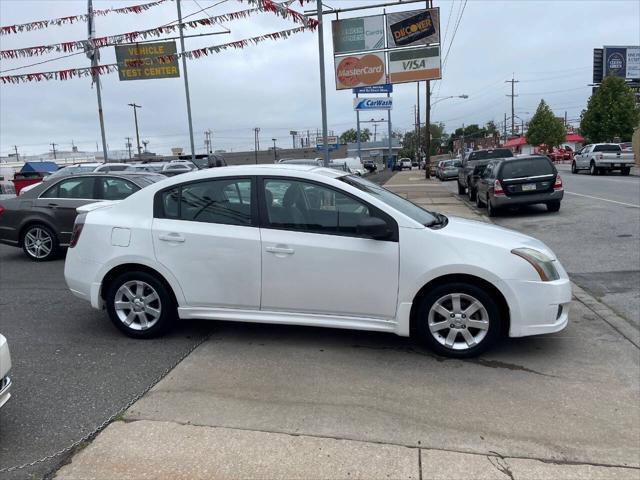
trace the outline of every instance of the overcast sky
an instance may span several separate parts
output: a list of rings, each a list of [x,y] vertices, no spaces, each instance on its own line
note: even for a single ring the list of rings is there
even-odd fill
[[[640,0],[573,1],[468,0],[454,39],[454,22],[459,18],[464,1],[433,1],[440,8],[444,55],[453,39],[442,81],[433,83],[434,97],[468,94],[470,99],[445,99],[432,109],[432,122],[444,122],[449,132],[465,123],[501,122],[505,112],[510,112],[510,85],[504,82],[513,75],[521,82],[516,85],[516,115],[527,121],[542,97],[560,117],[566,111],[570,119],[578,119],[591,91],[593,48],[609,45],[640,45]],[[321,126],[317,33],[302,33],[285,40],[267,41],[259,45],[188,61],[196,150],[204,151],[204,130],[212,129],[214,149],[239,150],[253,149],[253,127],[260,127],[261,147],[267,147],[275,137],[279,146],[291,146],[290,130],[314,131]],[[21,155],[46,152],[53,141],[61,150],[70,150],[72,140],[83,150],[95,151],[99,136],[96,95],[89,78],[0,86],[0,156],[9,154],[17,144]],[[125,137],[135,137],[132,109],[126,103],[135,102],[143,106],[139,113],[141,138],[150,141],[149,150],[168,154],[170,147],[189,147],[183,78],[121,82],[116,73],[102,77],[104,112],[109,149],[124,149]],[[0,0],[0,25],[6,25],[86,13],[86,0]],[[151,28],[177,20],[174,0],[138,15],[113,14],[96,19],[98,37]],[[190,50],[294,27],[293,23],[265,13],[225,24],[232,34],[186,39],[186,50]],[[335,91],[330,21],[325,28],[329,128],[338,133],[356,125],[350,91]],[[0,48],[4,50],[86,38],[86,24],[82,23],[0,37]],[[405,130],[413,128],[413,108],[416,102],[416,84],[395,85],[392,118],[394,129]],[[78,55],[7,73],[25,73],[88,66],[86,56]],[[246,3],[228,0],[188,20],[249,8]],[[0,61],[2,71],[61,56],[58,52],[39,57]],[[386,3],[390,0],[327,0],[324,4],[335,8]],[[220,2],[216,0],[183,0],[183,16]],[[94,8],[100,9],[145,3],[150,0],[94,0]],[[101,63],[115,63],[114,47],[103,48]],[[381,13],[381,7],[359,13],[342,14],[340,18]],[[202,27],[189,33],[223,31],[221,27]],[[393,11],[416,9],[415,3],[386,10]],[[421,85],[422,118],[424,122],[424,81]],[[304,9],[315,9],[315,3],[308,3]],[[297,1],[292,8],[303,11]]]

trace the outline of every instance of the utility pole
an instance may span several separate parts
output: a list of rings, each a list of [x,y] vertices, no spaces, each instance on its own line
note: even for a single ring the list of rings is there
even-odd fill
[[[88,0],[88,17],[87,21],[88,29],[88,41],[86,53],[87,57],[91,60],[92,72],[92,80],[96,86],[96,90],[98,106],[99,119],[101,134],[104,162],[108,162],[108,150],[106,140],[101,93],[101,86],[100,77],[95,68],[98,64],[99,60],[99,49],[96,48],[94,44],[95,31],[94,14],[92,0]]]
[[[378,141],[377,140],[377,128],[378,124],[376,123],[374,123],[374,142]]]
[[[514,91],[515,83],[519,83],[519,81],[515,80],[514,76],[512,74],[512,79],[510,80],[505,81],[505,83],[511,83],[511,95],[507,94],[506,96],[511,97],[511,134],[513,135],[515,128],[515,110],[514,99],[519,95],[515,95]]]
[[[128,151],[128,157],[130,161],[132,158],[132,153],[131,148],[132,146],[131,141],[131,137],[125,137],[126,141],[126,143],[125,145]]]
[[[568,126],[567,117],[567,111],[565,111],[564,116],[564,122],[565,130],[566,130]]]
[[[425,145],[426,143],[425,162],[425,178],[428,179],[430,178],[430,151],[431,143],[430,120],[431,97],[430,86],[430,82],[428,79],[426,82],[426,106],[425,104],[426,116],[425,123],[426,129],[425,136],[426,134]]]
[[[149,141],[147,140],[143,140],[144,148],[144,153],[148,153],[148,151],[147,147],[149,143]]]
[[[463,159],[466,152],[464,140],[465,128],[464,122],[462,125],[462,134],[461,143],[462,157]]]
[[[254,129],[254,148],[255,160],[255,164],[258,164],[258,160],[259,140],[259,134],[260,128],[256,127]]]
[[[189,89],[188,76],[186,58],[184,55],[185,50],[184,37],[183,31],[184,27],[182,20],[181,5],[181,0],[176,0],[177,7],[179,32],[181,48],[183,72],[184,78],[186,102],[187,108],[189,132],[190,137],[191,157],[192,162],[195,162],[195,149],[193,129],[191,107]]]
[[[507,115],[505,112],[504,117],[504,123],[503,127],[504,137],[504,142],[508,141],[507,140]]]
[[[16,157],[16,160],[19,161],[19,156],[18,149],[17,145],[14,145],[14,149]]]
[[[52,146],[53,156],[55,161],[57,159],[56,152],[56,148],[54,148],[58,145],[54,143],[49,144]]]
[[[212,153],[212,147],[211,149],[212,143],[211,139],[212,131],[209,129],[204,132],[205,136],[205,141],[206,151],[207,155]]]
[[[317,1],[318,40],[320,77],[321,99],[322,123],[324,167],[328,167],[329,163],[329,151],[327,135],[327,118],[326,95],[325,75],[324,52],[323,23],[323,6],[322,1],[318,0]]]
[[[420,165],[421,159],[421,135],[420,128],[421,130],[420,117],[420,82],[416,82],[417,90],[417,111],[416,115],[417,135],[417,160]]]
[[[137,116],[137,109],[142,107],[138,105],[134,102],[135,103],[130,103],[127,105],[132,107],[134,112],[134,118],[136,134],[138,156],[140,156],[142,151],[141,149],[140,142],[138,125]]]
[[[292,148],[295,149],[296,147],[296,137],[298,133],[297,131],[292,131],[294,130],[290,131],[290,135],[292,136]]]
[[[274,157],[274,163],[277,163],[277,158],[276,141],[277,140],[276,138],[272,138],[273,143]]]

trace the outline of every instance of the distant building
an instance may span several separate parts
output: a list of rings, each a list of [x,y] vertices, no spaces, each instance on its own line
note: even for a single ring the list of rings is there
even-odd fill
[[[362,161],[369,160],[373,160],[379,163],[383,161],[386,165],[389,154],[389,143],[387,138],[383,138],[382,140],[373,142],[361,142],[361,147],[360,149]],[[358,143],[347,143],[347,157],[358,157]],[[402,147],[400,141],[396,138],[392,138],[392,155],[396,158]]]
[[[514,154],[535,154],[539,152],[539,146],[532,146],[528,144],[525,137],[516,137],[506,141],[503,146],[512,150]],[[568,147],[574,152],[582,147],[584,143],[584,138],[579,134],[570,132],[566,134],[565,141],[560,145],[563,147]]]

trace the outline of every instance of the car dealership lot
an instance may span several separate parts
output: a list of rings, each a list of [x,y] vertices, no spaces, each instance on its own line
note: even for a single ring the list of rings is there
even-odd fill
[[[40,264],[29,262],[15,249],[0,247],[0,309],[2,332],[10,341],[14,363],[14,396],[0,413],[0,468],[32,460],[62,448],[82,437],[152,384],[153,380],[210,333],[211,337],[127,413],[124,419],[164,421],[377,442],[421,448],[543,459],[553,461],[640,467],[637,452],[640,412],[636,400],[640,390],[638,349],[598,316],[578,302],[573,302],[570,325],[564,332],[548,336],[508,340],[480,359],[465,361],[440,359],[410,340],[386,334],[265,325],[186,322],[168,337],[149,341],[133,341],[119,334],[104,315],[71,296],[62,280],[62,261]],[[55,467],[55,461],[25,471],[40,476]],[[25,478],[24,470],[8,478]]]

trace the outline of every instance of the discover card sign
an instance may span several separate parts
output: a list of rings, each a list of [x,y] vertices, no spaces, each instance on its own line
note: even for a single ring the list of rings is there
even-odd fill
[[[436,7],[432,9],[420,10],[387,14],[387,32],[388,48],[394,48],[418,45],[425,45],[439,43],[439,11]]]

